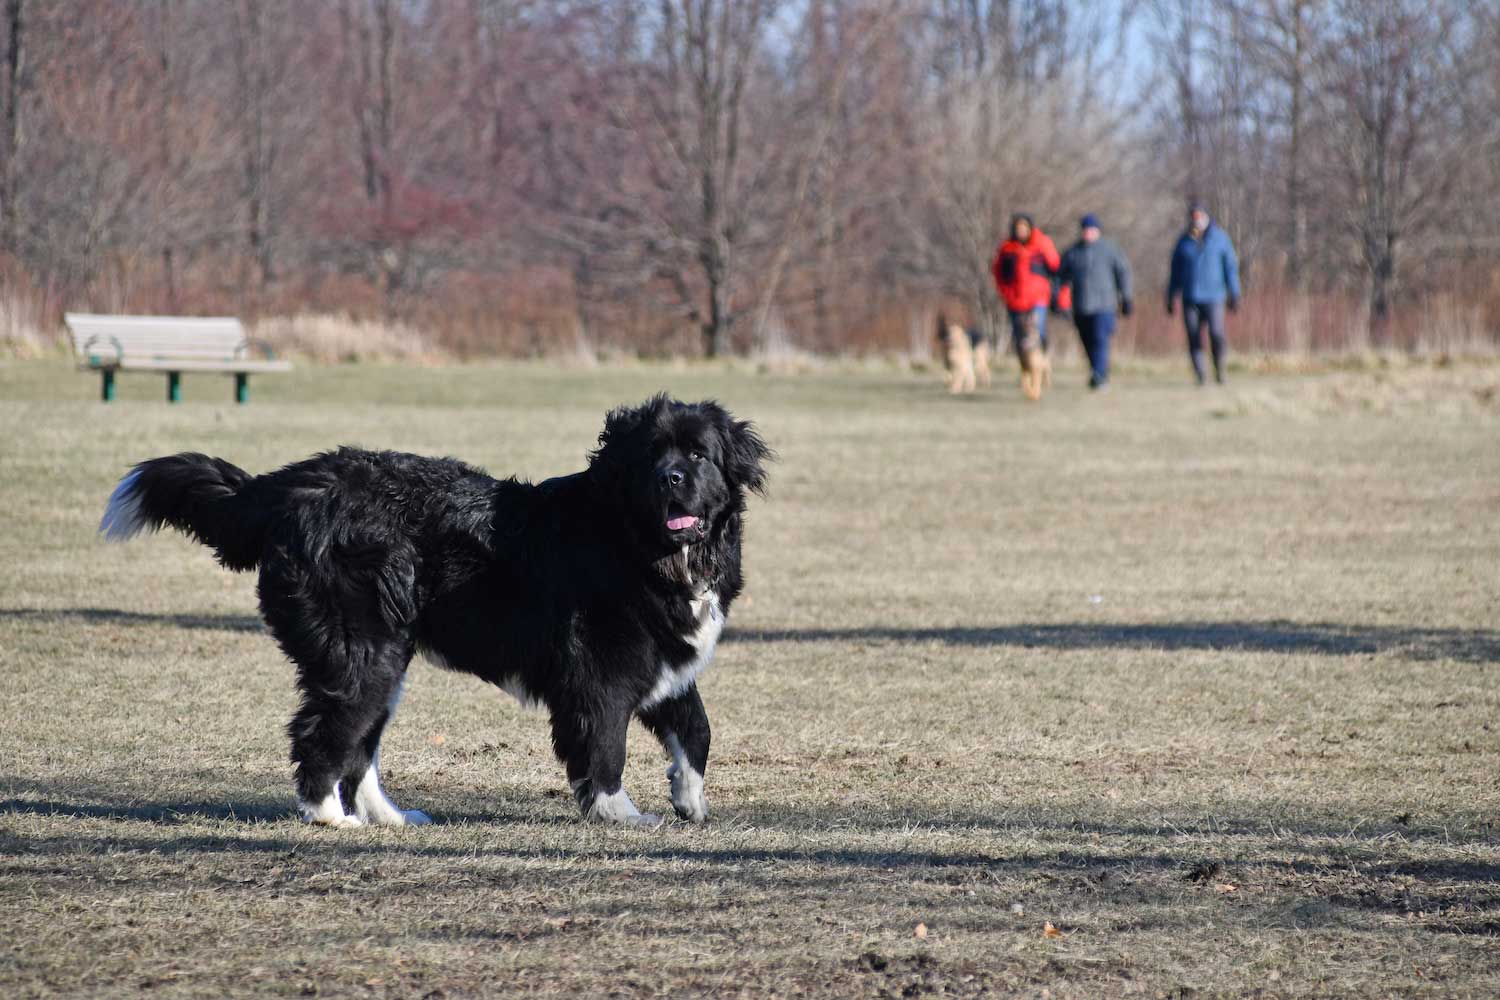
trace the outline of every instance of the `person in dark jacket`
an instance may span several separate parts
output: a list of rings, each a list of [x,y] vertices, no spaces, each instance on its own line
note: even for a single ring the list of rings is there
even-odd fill
[[[1102,237],[1100,224],[1096,215],[1089,213],[1080,220],[1080,239],[1062,255],[1059,281],[1072,289],[1073,317],[1091,367],[1089,387],[1098,390],[1107,384],[1109,375],[1110,341],[1116,326],[1116,310],[1127,318],[1132,312],[1132,283],[1129,265],[1119,247],[1112,240]]]
[[[1181,295],[1190,358],[1198,384],[1205,382],[1202,342],[1203,327],[1208,329],[1216,382],[1223,383],[1227,347],[1224,329],[1225,307],[1231,312],[1237,311],[1241,291],[1236,254],[1228,234],[1213,223],[1204,204],[1196,201],[1190,205],[1188,227],[1176,243],[1172,256],[1169,283],[1166,294],[1166,312],[1172,316],[1176,298]]]

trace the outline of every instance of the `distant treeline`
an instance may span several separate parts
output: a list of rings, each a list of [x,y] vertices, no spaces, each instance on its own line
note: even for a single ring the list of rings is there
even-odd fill
[[[1064,246],[1092,210],[1135,262],[1140,310],[1121,346],[1177,345],[1158,303],[1169,249],[1191,195],[1205,199],[1239,246],[1248,296],[1231,335],[1265,349],[1494,346],[1500,324],[1500,0],[477,0],[0,0],[0,318],[7,327],[54,327],[63,309],[275,316],[335,313],[417,329],[457,353],[856,351],[914,349],[930,340],[930,313],[940,305],[993,328],[999,316],[987,266],[1012,212],[1027,210]]]

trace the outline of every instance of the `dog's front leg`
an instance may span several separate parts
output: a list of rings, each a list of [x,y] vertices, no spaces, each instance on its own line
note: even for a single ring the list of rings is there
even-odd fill
[[[680,818],[696,823],[703,823],[708,817],[708,805],[704,789],[704,779],[711,738],[709,721],[699,693],[694,685],[677,697],[669,699],[639,713],[642,722],[656,735],[673,759],[667,770],[674,808]]]
[[[554,748],[566,767],[570,785],[585,819],[632,825],[655,826],[661,822],[661,817],[640,812],[622,787],[626,750],[626,738],[630,714],[627,709],[616,710],[606,706],[599,706],[591,710],[553,713],[552,722]]]

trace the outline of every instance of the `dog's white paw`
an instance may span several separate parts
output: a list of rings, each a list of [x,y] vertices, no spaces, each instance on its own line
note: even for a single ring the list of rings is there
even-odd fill
[[[585,813],[585,818],[589,820],[624,825],[654,827],[662,822],[661,817],[653,814],[639,812],[625,790],[621,789],[612,794],[596,794],[592,803]]]
[[[316,802],[299,801],[301,815],[304,821],[314,825],[320,825],[335,828],[353,828],[363,826],[364,822],[359,816],[345,813],[336,785],[332,791],[321,800]]]
[[[431,823],[430,817],[418,810],[403,810],[396,806],[386,795],[380,785],[377,767],[372,762],[356,789],[354,798],[355,815],[370,825],[387,826],[423,825]]]
[[[433,822],[428,815],[418,810],[403,810],[387,803],[385,808],[371,809],[361,814],[359,818],[369,825],[391,827],[426,825]]]
[[[675,811],[681,819],[695,823],[704,823],[708,816],[708,805],[705,793],[703,776],[690,766],[681,765],[675,760],[667,769],[667,774],[671,787],[671,798]]]

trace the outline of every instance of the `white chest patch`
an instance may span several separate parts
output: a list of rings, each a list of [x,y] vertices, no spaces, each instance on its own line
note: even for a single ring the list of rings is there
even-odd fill
[[[706,591],[690,602],[690,608],[697,624],[695,630],[684,638],[696,651],[696,655],[690,660],[680,665],[661,664],[654,684],[640,704],[640,708],[649,708],[686,691],[711,662],[725,620],[716,591]]]

